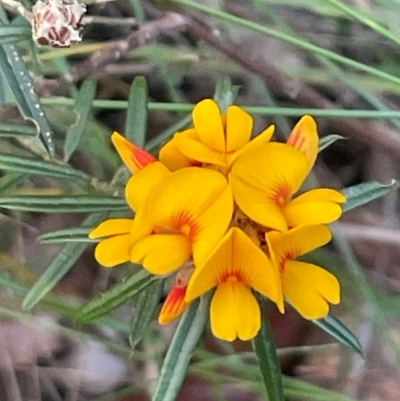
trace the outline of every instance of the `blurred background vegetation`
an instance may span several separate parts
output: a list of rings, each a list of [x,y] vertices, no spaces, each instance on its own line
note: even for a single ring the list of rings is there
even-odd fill
[[[313,180],[338,189],[372,180],[387,184],[400,175],[400,30],[399,26],[400,2],[393,0],[199,0],[143,1],[139,0],[93,1],[88,4],[81,41],[70,48],[39,47],[32,41],[28,14],[33,4],[28,0],[17,3],[0,0],[0,395],[0,401],[121,401],[150,400],[174,326],[151,324],[133,352],[130,345],[131,322],[135,315],[135,299],[96,323],[84,325],[75,322],[80,306],[127,275],[129,265],[110,270],[98,266],[93,257],[93,245],[86,238],[88,230],[109,215],[126,215],[122,186],[128,176],[110,142],[110,133],[116,129],[154,153],[167,138],[190,123],[191,104],[214,94],[216,83],[226,75],[240,88],[236,103],[248,107],[255,117],[255,134],[268,124],[276,124],[276,138],[284,139],[300,116],[307,113],[316,117],[321,136],[336,134],[345,137],[321,152]],[[400,236],[398,192],[394,191],[387,196],[348,213],[334,227],[335,239],[329,248],[313,254],[311,258],[335,273],[342,283],[343,303],[332,311],[357,335],[364,349],[364,359],[336,343],[312,323],[304,321],[293,310],[283,316],[272,311],[270,316],[281,358],[287,400],[400,400]],[[179,400],[251,401],[267,399],[250,345],[245,343],[224,344],[205,334],[201,341]],[[140,104],[147,95],[146,85],[131,85],[137,76],[145,76],[148,86],[148,111]]]

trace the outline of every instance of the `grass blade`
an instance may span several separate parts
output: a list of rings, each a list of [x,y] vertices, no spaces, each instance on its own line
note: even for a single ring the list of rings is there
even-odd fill
[[[268,320],[266,308],[266,302],[264,299],[260,299],[262,322],[262,327],[258,334],[253,341],[253,347],[256,353],[258,359],[261,372],[269,399],[269,401],[284,401],[282,378],[279,361],[277,354],[276,347],[274,343],[272,331]]]
[[[68,129],[64,146],[64,161],[67,162],[78,146],[81,138],[86,129],[91,113],[93,99],[95,98],[97,85],[97,81],[94,79],[89,79],[84,82],[76,98],[74,110],[77,115],[77,122]]]
[[[194,350],[204,329],[209,313],[209,308],[212,292],[208,292],[201,300],[195,300],[181,318],[167,352],[155,392],[152,401],[175,401],[176,398],[181,388]]]
[[[92,228],[73,227],[75,228],[64,229],[44,234],[38,237],[38,242],[42,244],[59,243],[77,242],[94,243],[98,241],[94,240],[88,239],[88,235]]]

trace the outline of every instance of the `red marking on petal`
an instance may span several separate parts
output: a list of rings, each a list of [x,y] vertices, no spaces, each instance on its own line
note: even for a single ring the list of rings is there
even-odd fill
[[[197,222],[193,219],[191,215],[186,212],[181,212],[175,217],[174,222],[174,228],[182,233],[186,236],[187,236],[190,242],[193,242],[196,236],[199,227]]]
[[[159,317],[159,324],[167,324],[169,323],[179,316],[185,311],[189,304],[185,302],[186,287],[174,286],[171,290],[166,299],[161,310]]]
[[[291,189],[289,185],[285,183],[286,184],[278,184],[275,189],[275,190],[270,197],[270,199],[274,201],[276,205],[280,206],[284,206],[285,204],[292,194],[292,193]]]
[[[233,269],[235,270],[229,269],[227,269],[222,272],[218,278],[218,285],[228,281],[236,281],[241,282],[247,284],[248,280],[247,279],[247,275],[242,271],[238,269]]]
[[[130,143],[130,147],[132,151],[132,153],[131,157],[133,162],[136,166],[138,170],[139,170],[143,168],[149,164],[156,161],[157,159],[152,155],[146,151]]]

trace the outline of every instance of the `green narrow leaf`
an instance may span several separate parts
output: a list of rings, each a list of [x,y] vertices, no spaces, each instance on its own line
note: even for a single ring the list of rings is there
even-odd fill
[[[27,125],[21,125],[4,123],[0,123],[0,136],[5,137],[26,136],[33,136],[33,137],[37,136],[37,130],[35,127]]]
[[[38,237],[38,242],[42,244],[58,243],[79,242],[94,243],[99,241],[87,238],[92,228],[73,227],[75,228],[64,229],[44,234]]]
[[[19,108],[24,117],[34,123],[39,131],[42,144],[52,158],[54,155],[55,149],[53,139],[53,134],[40,101],[34,91],[34,85],[33,80],[27,68],[17,47],[12,44],[5,44],[0,47],[0,63],[2,67],[2,71],[10,88],[13,93]]]
[[[139,147],[144,148],[146,137],[147,123],[148,107],[147,109],[148,101],[148,88],[146,79],[140,76],[135,78],[132,84],[129,97],[126,122],[125,127],[125,137],[134,143]]]
[[[124,198],[100,196],[77,195],[73,196],[22,196],[0,197],[0,207],[12,210],[17,210],[34,212],[53,213],[81,213],[110,211],[125,211],[129,210]]]
[[[343,189],[342,193],[346,196],[347,202],[343,204],[343,211],[348,211],[356,207],[363,205],[386,195],[392,191],[397,189],[399,185],[394,179],[389,185],[383,185],[376,181],[373,181],[357,185]]]
[[[85,243],[66,244],[58,254],[44,273],[34,285],[25,297],[22,305],[23,309],[28,310],[32,308],[52,290],[71,268],[84,252],[89,244]],[[82,226],[94,225],[105,219],[106,214],[92,214],[85,219]]]
[[[291,399],[298,399],[310,401],[357,401],[356,399],[339,393],[335,391],[325,389],[315,385],[293,377],[283,376],[283,380],[285,392],[286,396]]]
[[[341,343],[352,349],[356,352],[362,355],[362,347],[360,343],[353,333],[341,322],[333,316],[328,315],[324,318],[312,321],[314,323],[337,340]]]
[[[67,165],[58,164],[53,162],[9,155],[4,155],[0,154],[0,169],[21,173],[33,175],[42,175],[56,178],[69,179],[75,179],[84,180],[88,179],[86,174]]]
[[[279,361],[277,354],[276,347],[274,343],[272,331],[268,319],[267,314],[266,301],[261,298],[259,299],[261,308],[262,324],[261,329],[253,341],[253,347],[256,353],[258,359],[261,372],[269,399],[269,401],[284,401],[282,378]]]
[[[152,401],[175,401],[184,381],[191,357],[203,331],[208,318],[209,308],[212,292],[210,292],[202,297],[201,301],[197,300],[193,301],[186,312],[182,316],[175,332],[167,353],[165,357],[158,382]]]
[[[87,323],[106,315],[121,305],[130,300],[146,288],[154,281],[160,279],[156,276],[153,276],[141,267],[137,266],[140,269],[136,269],[130,276],[114,285],[104,292],[100,294],[83,307],[81,313],[78,317],[78,320],[82,322]]]
[[[148,287],[137,296],[135,304],[135,312],[131,324],[131,329],[129,337],[130,344],[132,349],[135,349],[137,345],[144,337],[147,331],[148,326],[153,322],[159,309],[159,306],[165,280],[163,279],[158,279],[150,284]]]
[[[64,146],[64,161],[67,162],[78,146],[81,138],[86,129],[91,113],[93,99],[95,98],[97,86],[97,81],[94,79],[88,79],[82,84],[75,101],[74,111],[77,116],[77,122],[68,129]]]
[[[329,135],[320,139],[319,144],[319,152],[320,152],[325,149],[331,145],[336,141],[345,139],[344,137],[336,134],[331,134],[333,135]]]
[[[215,92],[214,96],[214,100],[218,103],[221,113],[225,114],[228,107],[232,105],[238,93],[239,87],[232,85],[231,81],[229,77],[224,77],[217,83]]]
[[[16,174],[12,172],[11,172],[4,175],[0,178],[0,194],[1,194],[12,188],[18,187],[20,185],[26,180],[27,176],[26,174]]]

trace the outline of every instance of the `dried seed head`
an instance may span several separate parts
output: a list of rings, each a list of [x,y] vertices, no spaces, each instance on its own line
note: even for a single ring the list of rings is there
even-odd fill
[[[70,3],[63,0],[45,0],[44,2],[39,0],[32,9],[33,16],[32,31],[33,38],[39,45],[49,45],[55,47],[69,47],[70,45],[81,41],[81,31],[83,27],[81,22],[86,10],[86,6],[79,3],[75,0]]]

